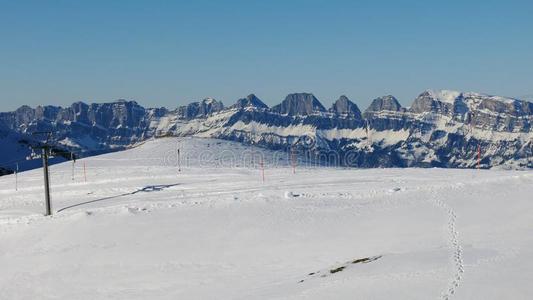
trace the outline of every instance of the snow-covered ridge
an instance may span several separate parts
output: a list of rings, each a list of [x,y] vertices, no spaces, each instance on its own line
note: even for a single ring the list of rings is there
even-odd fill
[[[458,97],[462,94],[462,92],[449,90],[427,90],[427,91],[434,99],[439,101],[448,103],[453,104]]]
[[[46,106],[33,109],[25,106],[14,112],[0,114],[0,121],[9,130],[23,133],[53,128],[57,142],[76,150],[103,151],[122,148],[157,136],[194,136],[224,139],[248,143],[255,143],[267,148],[287,150],[297,145],[304,138],[308,141],[313,140],[312,147],[306,145],[305,150],[317,154],[324,152],[338,152],[342,156],[347,152],[356,152],[359,158],[352,166],[375,167],[438,166],[443,167],[477,167],[477,153],[480,146],[482,151],[480,166],[489,167],[512,164],[524,167],[530,164],[533,116],[533,103],[510,98],[449,90],[426,90],[417,97],[409,108],[402,107],[396,98],[390,95],[376,98],[363,114],[356,104],[345,96],[340,97],[328,110],[310,93],[291,94],[279,105],[269,109],[257,96],[252,94],[238,100],[236,104],[226,107],[220,101],[210,98],[171,110],[164,108],[146,109],[134,102],[123,101],[107,104],[92,104],[76,103],[67,108]]]
[[[463,92],[451,90],[432,90],[430,89],[425,91],[436,100],[442,102],[446,103],[453,104],[457,98],[467,98],[472,99],[487,100],[498,101],[503,102],[507,104],[512,104],[518,101],[529,101],[526,99],[522,100],[517,98],[498,96],[488,94],[472,92]]]
[[[503,102],[508,104],[512,104],[518,101],[529,101],[527,100],[523,100],[515,98],[499,96],[470,92],[466,92],[468,93],[462,93],[464,98],[475,98],[486,99],[490,100]]]

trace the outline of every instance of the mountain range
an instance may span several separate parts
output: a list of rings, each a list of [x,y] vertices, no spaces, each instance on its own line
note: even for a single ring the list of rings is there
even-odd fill
[[[110,103],[89,103],[77,102],[68,107],[48,106],[29,107],[23,106],[14,111],[0,113],[0,139],[3,155],[0,161],[0,173],[10,173],[14,168],[14,162],[19,162],[20,169],[28,169],[35,166],[23,160],[29,153],[28,144],[42,142],[41,138],[30,133],[40,131],[52,131],[52,144],[84,156],[125,149],[148,139],[164,136],[197,136],[237,141],[272,149],[293,151],[321,164],[350,167],[392,167],[511,168],[516,169],[531,168],[532,141],[533,103],[523,100],[477,93],[442,90],[426,90],[416,97],[410,107],[403,107],[393,95],[375,98],[364,112],[346,96],[340,96],[328,110],[312,93],[290,93],[281,103],[270,108],[253,93],[226,108],[222,102],[209,98],[173,109],[162,108],[146,108],[133,101],[120,100]]]

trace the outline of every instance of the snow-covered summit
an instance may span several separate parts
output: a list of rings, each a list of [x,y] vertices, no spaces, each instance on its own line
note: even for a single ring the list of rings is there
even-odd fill
[[[523,100],[516,98],[500,96],[492,95],[483,93],[471,92],[464,92],[452,90],[445,90],[447,89],[440,90],[436,90],[428,89],[421,95],[427,95],[433,99],[445,103],[454,104],[455,100],[460,97],[464,98],[479,99],[483,100],[483,99],[502,102],[506,103],[511,104],[517,101],[523,101]]]
[[[456,99],[462,94],[462,92],[451,90],[433,90],[429,89],[424,93],[426,93],[435,100],[447,103],[453,104]]]
[[[216,102],[216,100],[212,97],[207,97],[205,98],[201,101],[207,104],[211,104]]]
[[[508,104],[512,104],[516,102],[525,101],[520,99],[510,97],[498,96],[480,93],[472,92],[464,92],[462,94],[464,98],[479,99],[484,100],[497,101],[502,102]]]
[[[54,130],[54,140],[81,151],[105,151],[121,149],[156,136],[201,136],[256,144],[273,149],[288,149],[304,137],[313,140],[311,151],[316,155],[333,152],[343,155],[355,151],[357,159],[342,162],[350,166],[379,167],[431,166],[450,167],[474,167],[477,148],[479,144],[487,157],[479,164],[487,168],[507,164],[517,164],[523,167],[530,165],[528,159],[533,151],[530,141],[533,134],[533,103],[511,98],[448,90],[427,90],[420,94],[408,108],[403,107],[392,94],[374,99],[362,116],[358,106],[343,95],[327,111],[318,99],[311,93],[300,93],[290,94],[279,104],[269,108],[254,94],[238,100],[236,104],[227,108],[219,101],[209,98],[170,110],[164,108],[146,109],[134,102],[94,104],[75,104],[65,108],[49,106],[33,108],[25,106],[13,112],[0,113],[0,121],[10,130],[20,133],[47,130]]]

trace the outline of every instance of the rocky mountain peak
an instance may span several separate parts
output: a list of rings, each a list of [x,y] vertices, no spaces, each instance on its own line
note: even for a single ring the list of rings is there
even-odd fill
[[[97,153],[123,148],[153,136],[172,135],[180,136],[199,135],[246,142],[252,142],[250,133],[253,132],[254,142],[275,149],[283,149],[290,145],[294,137],[302,134],[315,136],[317,151],[355,151],[358,155],[354,166],[417,166],[472,167],[479,143],[483,149],[491,149],[491,156],[483,159],[481,164],[488,167],[506,164],[522,166],[529,163],[532,152],[531,138],[533,133],[533,103],[512,98],[473,93],[426,90],[418,96],[409,111],[402,107],[396,98],[390,95],[374,99],[361,120],[358,106],[345,96],[340,97],[327,112],[317,98],[308,93],[289,94],[282,103],[270,109],[253,94],[239,100],[231,107],[265,107],[260,110],[241,109],[214,114],[224,109],[224,104],[210,97],[170,111],[163,108],[146,109],[132,101],[121,101],[87,104],[79,102],[63,108],[56,106],[23,107],[11,112],[0,113],[0,132],[23,134],[36,131],[50,130],[54,132],[54,142],[81,150]],[[415,114],[431,112],[429,116]],[[292,116],[310,116],[298,118]]]
[[[456,91],[442,90],[435,91],[433,90],[426,90],[417,97],[414,101],[409,110],[414,113],[422,113],[429,112],[438,113],[446,115],[450,114],[453,110],[454,102],[460,97],[461,93]]]
[[[433,99],[433,100],[451,104],[453,104],[457,98],[459,98],[462,94],[461,92],[452,90],[427,90],[421,94]]]
[[[361,117],[362,119],[361,112],[355,103],[349,100],[345,95],[341,95],[338,100],[335,101],[329,111],[336,114],[336,115],[347,116],[360,119]]]
[[[224,109],[224,106],[222,102],[218,101],[213,98],[208,97],[202,100],[199,113],[202,115],[207,115],[220,111]]]
[[[230,108],[239,108],[252,107],[265,109],[269,107],[255,95],[254,94],[250,94],[245,98],[238,99],[237,102]]]
[[[531,116],[533,113],[533,103],[528,101],[521,100],[507,97],[497,96],[468,92],[469,93],[463,93],[463,101],[468,104],[474,115],[482,115],[489,111],[493,114],[505,114],[510,116],[521,117]]]
[[[185,106],[178,107],[177,114],[180,118],[189,120],[196,118],[203,118],[216,112],[220,111],[224,109],[223,103],[214,99],[214,98],[209,97],[204,99],[200,102],[193,102]]]
[[[369,107],[366,109],[365,113],[371,112],[388,111],[398,112],[404,110],[399,102],[394,96],[390,95],[385,95],[387,96],[382,96],[377,98],[373,100]]]
[[[294,93],[288,95],[283,102],[273,107],[271,111],[292,116],[301,115],[309,115],[313,114],[317,112],[325,112],[326,110],[320,102],[313,94],[309,93]]]

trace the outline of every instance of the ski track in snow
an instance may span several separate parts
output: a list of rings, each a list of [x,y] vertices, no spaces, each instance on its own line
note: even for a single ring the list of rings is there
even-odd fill
[[[121,173],[109,179],[98,178],[106,172],[106,167],[94,167],[99,172],[89,184],[79,182],[53,185],[53,192],[60,191],[62,195],[72,198],[82,191],[84,198],[69,203],[73,207],[54,207],[64,210],[51,217],[44,217],[38,214],[22,215],[25,211],[3,215],[1,210],[30,206],[41,202],[40,197],[27,197],[40,192],[39,186],[22,187],[24,197],[16,195],[7,190],[1,190],[0,194],[7,196],[0,200],[0,232],[29,225],[36,229],[40,224],[52,225],[56,223],[69,224],[70,221],[95,215],[112,216],[122,214],[126,215],[149,214],[158,210],[179,209],[185,206],[207,205],[205,207],[230,205],[244,202],[254,204],[265,202],[273,202],[281,207],[288,201],[285,211],[265,210],[261,212],[270,222],[275,223],[277,218],[293,218],[292,225],[305,226],[309,224],[307,218],[312,218],[319,212],[330,205],[339,210],[349,210],[353,215],[374,214],[406,205],[420,205],[421,210],[428,207],[438,215],[442,213],[445,219],[443,235],[447,247],[442,252],[442,266],[434,266],[423,269],[398,269],[393,272],[366,275],[366,279],[397,281],[442,276],[442,289],[439,295],[438,286],[434,291],[436,298],[447,300],[457,297],[458,289],[469,286],[462,281],[465,270],[463,246],[457,226],[457,210],[464,212],[455,202],[446,193],[453,191],[462,193],[465,189],[478,188],[495,183],[505,186],[505,181],[521,179],[530,184],[533,177],[529,174],[502,177],[490,176],[456,182],[451,180],[444,183],[420,180],[413,183],[413,171],[409,170],[407,178],[396,178],[398,170],[392,170],[390,177],[380,178],[371,172],[369,178],[357,177],[357,181],[347,176],[337,174],[332,178],[314,178],[314,172],[320,175],[321,169],[301,169],[302,179],[295,180],[293,175],[282,173],[291,171],[287,168],[271,169],[272,174],[278,172],[277,177],[262,184],[238,176],[251,176],[257,169],[224,170],[227,178],[236,175],[237,180],[233,181],[215,176],[183,172],[186,180],[182,180],[175,186],[162,191],[148,188],[155,185],[153,181],[169,181],[182,176],[158,174],[151,176],[136,174],[130,177],[122,177],[125,173]],[[329,282],[317,275],[310,278],[313,285],[306,286],[299,296],[311,297],[315,291],[349,280],[356,284],[354,277],[349,276],[350,272],[360,265],[332,264],[330,268],[321,269],[321,274],[345,265],[347,270],[327,275]],[[248,292],[261,292],[274,290],[295,284],[301,279],[306,277],[293,273],[284,277],[248,288]],[[512,246],[487,258],[475,259],[473,264],[467,264],[469,275],[474,267],[501,261],[518,256],[520,248]],[[59,245],[51,247],[39,247],[28,250],[31,255],[45,255]],[[104,201],[96,207],[87,204],[107,197],[119,199],[108,203]],[[387,253],[374,253],[372,257],[379,257],[379,263],[387,263]],[[324,217],[318,221],[326,227],[332,221]],[[460,201],[471,202],[472,194],[465,194]],[[31,280],[36,278],[22,274],[14,274],[20,278]],[[152,170],[142,167],[147,173],[160,171],[156,166]],[[37,182],[37,176],[33,175],[26,182]],[[25,287],[22,281],[13,279],[14,283]],[[414,196],[397,198],[398,194]],[[444,262],[447,256],[451,267]],[[74,186],[78,192],[68,190]],[[113,159],[103,159],[112,163]],[[461,222],[469,219],[461,217]],[[66,171],[63,177],[69,177]],[[122,193],[126,199],[120,199]],[[361,257],[354,253],[354,258]],[[147,184],[138,186],[139,182]],[[150,195],[147,199],[143,195]]]
[[[460,189],[465,186],[462,184],[454,184],[452,185],[442,186],[438,185],[423,188],[422,190],[430,192],[430,196],[426,198],[429,203],[441,211],[446,215],[448,220],[447,224],[448,237],[448,241],[451,251],[451,261],[453,262],[454,270],[450,277],[448,286],[444,290],[440,299],[449,300],[454,295],[462,279],[464,271],[463,255],[462,254],[463,250],[459,238],[459,233],[456,227],[456,223],[457,215],[453,208],[440,199],[439,198],[438,191],[444,191],[448,188],[455,189]],[[300,197],[307,198],[337,198],[354,199],[353,194],[349,192],[326,193],[326,192],[319,193],[305,192],[300,193],[286,192],[285,194],[285,198],[296,198]],[[405,188],[394,188],[387,191],[382,191],[381,195],[392,195],[393,192],[405,191]],[[386,204],[390,203],[390,199],[385,199],[383,200]],[[315,277],[321,274],[320,271],[313,274]],[[378,194],[374,193],[374,197]],[[322,269],[322,274],[325,272]],[[365,198],[363,195],[361,198]]]
[[[447,214],[448,218],[449,242],[452,252],[452,257],[454,265],[454,273],[453,273],[447,290],[443,293],[442,298],[444,300],[450,299],[453,294],[455,294],[456,290],[458,287],[462,278],[464,272],[464,268],[462,252],[462,247],[459,240],[459,234],[456,227],[456,220],[457,216],[455,210],[447,204],[442,200],[438,198],[437,191],[432,189],[429,202],[442,210]]]

